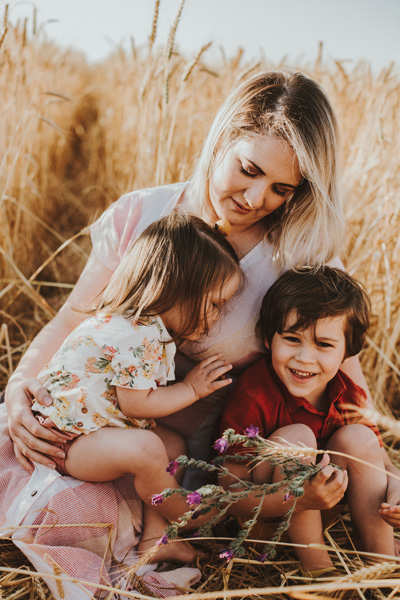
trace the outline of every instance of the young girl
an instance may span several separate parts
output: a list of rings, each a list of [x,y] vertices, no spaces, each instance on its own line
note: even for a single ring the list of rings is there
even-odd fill
[[[71,333],[46,367],[39,373],[39,379],[52,396],[53,405],[47,408],[34,401],[33,408],[41,424],[67,432],[69,440],[61,445],[66,457],[57,459],[57,468],[62,473],[86,481],[109,481],[129,473],[135,475],[135,488],[146,506],[143,535],[139,550],[145,550],[160,537],[168,519],[173,520],[188,510],[185,498],[175,496],[156,508],[151,508],[151,497],[165,488],[178,486],[177,480],[166,472],[167,461],[186,451],[179,435],[164,427],[156,425],[154,419],[176,412],[230,383],[224,375],[232,367],[217,353],[200,362],[178,383],[167,386],[174,378],[175,339],[195,340],[202,337],[217,320],[221,309],[237,290],[240,280],[238,260],[229,243],[218,233],[197,217],[174,213],[149,226],[139,237],[122,261],[105,290],[98,308]],[[157,560],[170,557],[187,562],[193,558],[193,552],[186,546],[177,544],[159,551]]]

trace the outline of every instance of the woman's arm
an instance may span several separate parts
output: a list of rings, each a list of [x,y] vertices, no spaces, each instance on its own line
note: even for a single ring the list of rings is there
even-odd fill
[[[90,305],[96,296],[102,291],[109,281],[113,272],[97,259],[96,255],[92,252],[84,269],[70,296],[57,315],[43,328],[30,345],[10,379],[6,389],[6,400],[9,423],[10,434],[13,440],[16,456],[23,467],[30,471],[34,470],[30,461],[34,461],[54,468],[56,464],[45,455],[54,456],[61,450],[49,442],[64,441],[63,435],[58,436],[48,429],[41,426],[33,416],[30,408],[33,396],[41,403],[47,405],[51,403],[51,399],[46,390],[35,378],[43,367],[47,364],[69,334],[85,317],[79,310]]]
[[[116,386],[117,396],[121,411],[128,417],[145,418],[158,418],[172,414],[192,404],[198,400],[211,394],[215,391],[230,384],[232,380],[223,378],[224,374],[231,369],[232,365],[221,359],[219,353],[208,357],[199,363],[184,377],[183,381],[169,386],[161,386],[154,389],[138,390]]]
[[[361,368],[360,362],[358,356],[354,356],[345,360],[341,366],[341,370],[345,372],[352,380],[366,392],[367,398],[367,404],[369,408],[373,408],[372,398],[365,377]]]

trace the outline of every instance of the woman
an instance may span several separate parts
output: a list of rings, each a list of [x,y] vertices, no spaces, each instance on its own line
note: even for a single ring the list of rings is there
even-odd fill
[[[110,207],[91,228],[93,251],[71,295],[58,314],[34,340],[9,382],[6,392],[9,427],[17,458],[25,469],[32,471],[32,461],[52,467],[55,463],[51,459],[60,449],[50,444],[61,438],[39,425],[30,410],[32,396],[45,405],[51,401],[45,389],[34,378],[82,317],[75,308],[86,307],[105,286],[127,248],[148,224],[176,208],[197,214],[211,223],[224,219],[230,223],[228,238],[239,256],[246,278],[244,289],[228,303],[225,313],[201,343],[183,342],[180,347],[181,356],[176,369],[183,376],[193,362],[219,351],[237,372],[256,360],[262,351],[262,343],[255,336],[255,324],[263,296],[282,271],[294,265],[322,264],[336,259],[343,242],[344,222],[337,181],[337,126],[333,111],[322,89],[305,75],[268,72],[256,75],[233,91],[217,113],[191,181],[126,194]],[[168,420],[169,425],[184,432],[188,436],[190,454],[200,457],[209,443],[212,426],[224,398],[199,401],[189,414],[177,414]],[[334,491],[321,491],[314,499],[317,509],[328,507],[338,495],[343,495],[345,483],[338,480]],[[362,387],[367,388],[358,362],[355,358],[347,363],[346,372]]]

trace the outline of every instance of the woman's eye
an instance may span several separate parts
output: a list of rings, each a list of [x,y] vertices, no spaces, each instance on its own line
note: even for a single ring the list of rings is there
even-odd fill
[[[241,173],[247,176],[252,178],[256,177],[257,173],[255,172],[250,171],[245,168],[244,165],[241,165],[240,169]]]
[[[288,195],[288,190],[282,190],[275,186],[273,186],[273,189],[274,193],[281,197],[284,197]]]

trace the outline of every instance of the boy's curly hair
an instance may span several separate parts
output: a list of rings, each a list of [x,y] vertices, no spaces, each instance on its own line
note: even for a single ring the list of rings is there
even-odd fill
[[[315,329],[318,319],[346,315],[345,328],[346,351],[345,358],[358,354],[362,347],[369,324],[371,306],[368,294],[358,281],[342,270],[326,266],[317,269],[311,268],[305,268],[284,272],[267,292],[262,303],[258,327],[264,339],[271,345],[272,339],[277,331],[280,335],[284,329],[290,314],[295,313],[297,318],[290,330],[304,330],[311,326]]]

